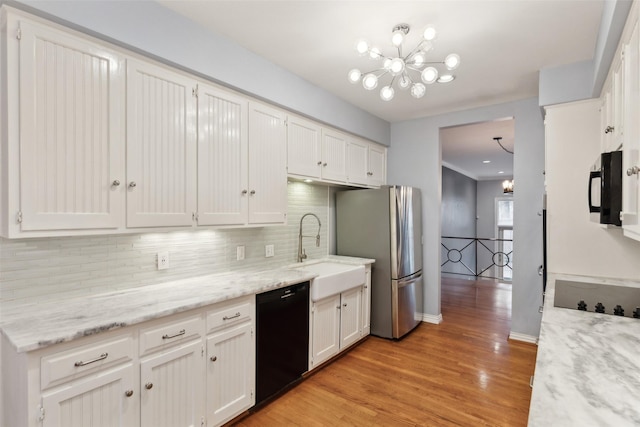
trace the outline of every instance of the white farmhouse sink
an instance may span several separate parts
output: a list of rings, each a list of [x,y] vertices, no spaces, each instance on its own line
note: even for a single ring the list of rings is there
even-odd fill
[[[315,301],[337,294],[364,284],[366,276],[364,265],[352,265],[330,262],[321,262],[313,264],[306,265],[296,268],[320,275],[311,281],[310,294],[312,300]]]

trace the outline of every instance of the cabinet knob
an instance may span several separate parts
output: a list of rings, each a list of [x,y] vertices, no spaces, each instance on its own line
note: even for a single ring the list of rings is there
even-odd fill
[[[636,176],[640,171],[640,167],[636,166],[634,166],[630,168],[626,171],[627,176],[631,176],[635,174]]]
[[[120,181],[119,180],[115,180],[112,182],[112,186],[116,187],[120,185]]]
[[[367,172],[368,177],[369,176],[372,176],[374,174],[371,172]]]
[[[344,302],[343,307],[347,307],[347,303],[345,303]]]
[[[153,385],[152,383],[146,383],[145,386],[146,389],[148,390],[152,389]]]
[[[245,189],[241,191],[243,192],[240,194],[245,195],[249,192]]]
[[[256,191],[255,190],[251,190],[250,193],[250,195],[255,195],[256,193]]]
[[[339,304],[336,308],[336,309],[340,310],[341,308]]]
[[[326,167],[327,165],[327,163],[323,163],[323,167]]]
[[[213,362],[217,361],[217,356],[211,356],[210,359],[211,362]]]
[[[135,188],[137,184],[136,183],[132,181],[132,182],[129,183],[129,188]]]
[[[322,161],[318,161],[317,164],[317,165],[321,166],[319,165],[322,165]]]
[[[605,129],[605,134],[612,133],[614,131],[614,127],[612,126],[607,126]]]
[[[125,390],[125,395],[126,397],[130,397],[134,394],[133,390],[127,390],[126,392]]]

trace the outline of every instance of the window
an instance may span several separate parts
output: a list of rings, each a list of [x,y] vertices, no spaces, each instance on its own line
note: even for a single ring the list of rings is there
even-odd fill
[[[513,197],[500,197],[496,199],[496,218],[497,238],[500,239],[497,243],[496,248],[496,255],[494,259],[497,269],[497,276],[505,280],[511,281],[513,277]],[[508,241],[501,241],[503,239]]]

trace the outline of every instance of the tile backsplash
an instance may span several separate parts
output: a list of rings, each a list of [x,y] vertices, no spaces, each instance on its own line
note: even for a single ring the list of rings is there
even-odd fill
[[[275,267],[297,262],[298,233],[300,219],[307,211],[315,214],[322,220],[320,247],[315,247],[315,238],[305,237],[302,243],[310,259],[322,257],[328,253],[330,198],[331,188],[292,181],[288,187],[288,224],[284,226],[270,226],[258,228],[210,229],[122,235],[67,237],[10,240],[0,238],[0,302],[12,306],[54,299],[61,299],[111,291],[203,275],[239,270]],[[156,270],[156,254],[161,251],[169,252],[170,267],[165,270]],[[318,226],[314,217],[306,217],[302,234],[316,236]],[[240,245],[245,245],[245,260],[236,261],[236,247]],[[265,258],[265,247],[268,243],[275,246],[274,257]]]

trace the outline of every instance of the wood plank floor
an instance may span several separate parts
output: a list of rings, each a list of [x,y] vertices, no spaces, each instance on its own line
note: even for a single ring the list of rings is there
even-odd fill
[[[396,342],[375,337],[370,337],[345,355],[308,378],[279,398],[238,422],[238,426],[463,426],[526,426],[531,392],[528,381],[533,374],[537,347],[531,344],[508,340],[511,310],[511,285],[487,280],[477,281],[442,278],[442,312],[444,321],[439,325],[423,323],[405,338]]]

